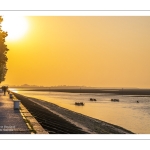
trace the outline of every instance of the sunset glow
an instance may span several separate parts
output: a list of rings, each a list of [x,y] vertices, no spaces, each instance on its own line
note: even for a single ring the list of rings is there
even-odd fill
[[[4,21],[2,23],[2,29],[7,32],[8,32],[8,37],[6,38],[8,41],[12,41],[17,40],[20,38],[22,38],[27,31],[28,27],[28,23],[26,18],[22,16],[5,16],[3,17]]]
[[[26,16],[27,21],[22,24],[16,19],[16,26],[14,21],[8,22],[7,25],[12,28],[9,30],[5,29],[9,35],[14,31],[14,37],[11,38],[20,38],[19,42],[13,42],[6,39],[6,42],[10,50],[8,54],[8,71],[6,77],[5,83],[11,85],[20,85],[24,84],[49,86],[65,85],[107,87],[135,87],[150,88],[150,69],[149,65],[150,61],[149,57],[150,53],[150,46],[149,42],[150,36],[150,17],[138,16],[140,17],[124,16],[90,16],[65,16]],[[27,27],[26,22],[29,24],[28,31],[26,31]],[[25,38],[21,38],[22,35]]]

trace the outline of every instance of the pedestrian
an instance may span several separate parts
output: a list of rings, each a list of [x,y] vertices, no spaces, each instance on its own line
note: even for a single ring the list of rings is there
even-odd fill
[[[11,91],[7,90],[8,94],[10,94],[10,92]]]
[[[6,92],[8,88],[7,86],[2,86],[2,89],[5,97],[6,93]]]

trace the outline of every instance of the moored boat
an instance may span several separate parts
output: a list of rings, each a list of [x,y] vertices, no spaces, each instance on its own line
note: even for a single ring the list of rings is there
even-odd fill
[[[119,99],[111,99],[111,101],[115,102],[119,102]]]
[[[90,98],[90,101],[96,101],[96,99],[92,98]]]
[[[80,106],[84,106],[84,103],[82,102],[75,102],[75,105]]]

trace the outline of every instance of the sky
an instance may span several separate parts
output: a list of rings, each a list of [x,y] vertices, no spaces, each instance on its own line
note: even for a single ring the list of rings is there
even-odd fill
[[[19,19],[15,19],[7,26],[14,26],[12,30],[23,34],[17,39],[6,39],[6,43],[9,50],[7,54],[8,60],[7,65],[8,71],[6,75],[6,80],[1,84],[18,85],[26,84],[42,86],[56,86],[60,85],[77,86],[106,87],[127,87],[146,88],[150,88],[150,66],[149,68],[150,60],[149,58],[150,54],[150,16],[25,16],[26,23],[20,24]],[[12,24],[17,23],[16,26]],[[20,28],[24,26],[21,30]],[[4,21],[5,17],[3,17]]]

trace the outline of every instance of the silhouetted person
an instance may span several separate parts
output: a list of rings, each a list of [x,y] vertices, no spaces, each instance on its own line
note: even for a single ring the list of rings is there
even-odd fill
[[[4,94],[5,96],[6,94],[6,92],[8,88],[7,86],[2,86],[2,90]]]
[[[7,90],[8,94],[10,94],[10,92],[11,91]]]

